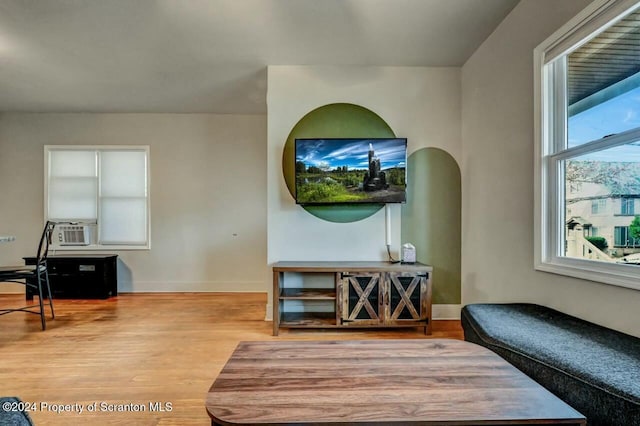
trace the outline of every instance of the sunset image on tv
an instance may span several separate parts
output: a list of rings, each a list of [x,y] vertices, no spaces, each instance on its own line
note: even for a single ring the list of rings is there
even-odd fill
[[[295,150],[296,202],[300,204],[368,203],[400,203],[406,201],[406,139],[388,138],[390,139],[296,139]]]

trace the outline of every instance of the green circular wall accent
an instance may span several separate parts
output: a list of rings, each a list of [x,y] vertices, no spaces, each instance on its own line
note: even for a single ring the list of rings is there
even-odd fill
[[[295,138],[395,138],[395,134],[389,126],[380,116],[368,109],[354,104],[342,103],[335,103],[326,105],[313,110],[300,119],[288,135],[283,152],[282,164],[283,172],[287,187],[291,195],[295,198]],[[356,205],[308,206],[301,206],[308,212],[317,217],[331,222],[342,223],[354,222],[367,218],[382,208],[384,204],[368,204]]]

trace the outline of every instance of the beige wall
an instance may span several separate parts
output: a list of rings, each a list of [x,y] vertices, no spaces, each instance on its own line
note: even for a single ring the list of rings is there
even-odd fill
[[[0,114],[0,234],[9,233],[17,236],[17,242],[0,245],[0,263],[21,262],[21,256],[33,255],[43,222],[43,146],[63,144],[108,145],[150,145],[151,251],[116,251],[121,258],[119,291],[265,291],[266,261],[266,115],[161,114]]]
[[[533,49],[588,4],[588,0],[522,0],[462,68],[462,128],[463,150],[462,173],[463,203],[463,244],[462,261],[463,283],[463,303],[524,301],[544,304],[574,315],[635,335],[640,335],[640,291],[633,290],[534,271],[533,266],[533,151]]]

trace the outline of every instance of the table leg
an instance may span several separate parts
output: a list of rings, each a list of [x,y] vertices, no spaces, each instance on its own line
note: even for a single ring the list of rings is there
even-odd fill
[[[279,331],[280,315],[279,309],[280,299],[279,300],[280,292],[280,272],[274,270],[273,275],[273,288],[272,301],[273,307],[272,311],[273,321],[273,336],[278,336]]]

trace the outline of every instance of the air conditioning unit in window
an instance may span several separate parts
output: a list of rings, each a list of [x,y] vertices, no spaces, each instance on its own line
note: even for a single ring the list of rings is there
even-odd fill
[[[58,243],[62,246],[85,246],[91,244],[91,236],[90,227],[86,225],[57,225],[58,237]]]

